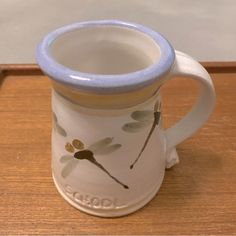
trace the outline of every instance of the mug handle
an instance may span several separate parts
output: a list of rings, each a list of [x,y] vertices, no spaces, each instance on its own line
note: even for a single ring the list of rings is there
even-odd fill
[[[192,79],[196,81],[200,84],[201,88],[200,93],[198,100],[189,113],[177,123],[173,126],[169,128],[165,131],[166,143],[166,168],[170,168],[175,164],[179,162],[178,155],[176,151],[176,145],[177,145],[189,137],[201,127],[207,120],[212,112],[214,108],[215,102],[215,91],[213,83],[207,71],[199,63],[189,56],[179,51],[175,51],[176,55],[175,63],[170,73],[170,79],[179,76]]]

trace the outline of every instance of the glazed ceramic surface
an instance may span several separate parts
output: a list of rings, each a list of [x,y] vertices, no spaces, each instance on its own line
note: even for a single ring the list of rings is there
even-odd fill
[[[143,206],[155,196],[163,180],[165,170],[178,162],[178,157],[175,146],[194,133],[208,118],[214,107],[215,96],[213,84],[208,74],[202,66],[186,54],[176,52],[164,37],[148,28],[137,24],[112,20],[76,23],[59,29],[46,36],[39,46],[37,52],[37,60],[42,69],[52,80],[52,114],[53,120],[52,143],[52,168],[53,176],[57,189],[68,202],[77,208],[91,214],[107,217],[122,216],[133,212]],[[202,87],[198,102],[187,116],[174,126],[165,131],[162,126],[161,101],[160,89],[162,84],[177,75],[181,75],[196,80]]]

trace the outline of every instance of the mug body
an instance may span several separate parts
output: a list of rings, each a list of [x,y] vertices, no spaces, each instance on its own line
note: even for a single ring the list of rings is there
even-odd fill
[[[141,104],[128,108],[116,110],[101,110],[89,108],[85,108],[66,99],[61,96],[57,92],[53,91],[52,100],[53,120],[52,145],[52,168],[54,180],[58,189],[62,196],[74,206],[86,212],[101,216],[120,216],[133,212],[147,203],[156,193],[160,186],[163,179],[165,168],[165,138],[163,134],[160,116],[158,124],[155,123],[154,110],[155,104],[161,100],[158,94],[147,101]],[[153,125],[155,126],[153,131],[144,149],[144,146]],[[141,155],[137,162],[134,161]]]
[[[42,69],[52,80],[52,107],[53,119],[52,142],[52,169],[54,182],[61,195],[71,204],[77,208],[88,213],[100,216],[111,217],[126,215],[142,207],[154,197],[160,186],[164,177],[166,156],[166,142],[162,125],[160,88],[163,82],[168,78],[168,74],[174,61],[174,51],[166,39],[159,34],[145,27],[130,23],[110,20],[102,21],[84,22],[64,27],[49,34],[38,47],[37,60]]]

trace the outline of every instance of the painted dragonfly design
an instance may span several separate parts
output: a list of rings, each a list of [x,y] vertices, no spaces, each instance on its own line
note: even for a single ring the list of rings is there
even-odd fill
[[[63,178],[66,178],[76,167],[79,163],[80,161],[84,161],[84,160],[88,161],[93,164],[104,172],[111,178],[126,189],[129,189],[129,187],[121,182],[117,178],[110,174],[110,172],[101,164],[95,159],[95,155],[106,155],[111,153],[117,150],[121,147],[121,144],[112,144],[113,139],[112,137],[108,137],[101,140],[100,140],[86,148],[82,141],[75,139],[70,143],[66,143],[65,148],[68,153],[72,153],[69,155],[64,155],[60,158],[60,162],[65,164],[65,165],[62,170],[61,174]]]
[[[154,131],[156,126],[158,126],[160,120],[161,114],[161,102],[157,101],[154,106],[154,111],[150,110],[135,111],[131,113],[131,117],[134,121],[125,124],[122,128],[123,131],[131,133],[135,133],[138,132],[152,123],[152,125],[143,145],[137,157],[134,161],[130,166],[130,169],[133,169],[134,165],[137,163],[146,147]]]

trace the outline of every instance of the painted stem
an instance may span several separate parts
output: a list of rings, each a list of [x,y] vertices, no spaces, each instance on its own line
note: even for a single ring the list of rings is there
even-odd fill
[[[125,189],[129,189],[129,187],[128,186],[124,184],[116,178],[109,173],[102,165],[95,160],[92,162],[94,164],[102,170],[108,175],[115,181],[119,184],[123,186]]]
[[[158,102],[157,102],[154,107],[154,120],[151,128],[146,139],[142,148],[140,152],[137,157],[133,163],[130,167],[130,169],[133,169],[134,165],[137,163],[146,147],[151,137],[153,132],[155,129],[155,128],[159,123],[160,118],[161,114],[160,108],[161,104]]]
[[[108,175],[115,181],[119,184],[123,186],[125,189],[129,189],[129,187],[121,182],[113,176],[99,163],[98,163],[94,157],[94,155],[92,151],[90,150],[81,150],[83,151],[79,151],[74,154],[74,158],[78,159],[79,160],[85,160],[90,161],[90,162],[98,167]]]

